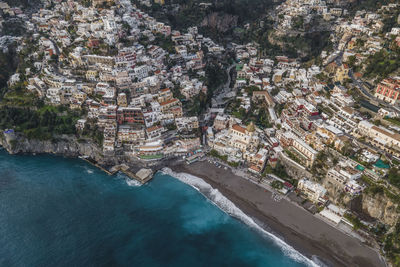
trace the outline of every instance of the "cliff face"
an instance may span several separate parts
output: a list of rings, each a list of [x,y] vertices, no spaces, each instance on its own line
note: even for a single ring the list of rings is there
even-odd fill
[[[114,164],[116,160],[112,157],[104,157],[101,149],[96,144],[89,142],[80,142],[73,136],[63,136],[56,141],[48,140],[37,140],[27,139],[20,135],[8,135],[4,134],[0,136],[0,145],[4,147],[10,154],[25,153],[47,153],[61,155],[71,157],[85,156],[95,160],[100,164],[105,164],[109,165]]]
[[[352,200],[350,196],[344,192],[343,188],[334,183],[330,182],[328,179],[324,178],[322,182],[323,186],[327,189],[327,195],[330,201],[335,204],[340,206],[347,207],[348,207],[350,202]]]
[[[223,13],[221,14],[214,12],[204,18],[202,22],[201,21],[201,26],[205,27],[209,27],[218,31],[224,33],[233,28],[237,26],[238,18],[238,16],[234,16],[227,14]]]
[[[328,196],[330,201],[337,205],[348,208],[359,213],[362,213],[378,220],[385,224],[390,225],[395,225],[400,218],[400,209],[399,205],[395,203],[388,197],[383,193],[373,195],[368,193],[364,193],[359,197],[353,198],[349,195],[345,193],[341,187],[331,182],[326,179],[323,180],[323,185],[327,190]]]
[[[376,194],[375,196],[368,194],[363,194],[362,199],[362,207],[363,211],[370,215],[370,216],[379,220],[386,224],[391,225],[395,225],[400,218],[399,205],[392,202],[388,197],[383,194]]]

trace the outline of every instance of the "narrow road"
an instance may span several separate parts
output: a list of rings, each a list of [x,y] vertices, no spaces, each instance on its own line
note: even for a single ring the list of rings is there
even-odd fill
[[[371,94],[369,90],[365,85],[363,81],[355,78],[352,70],[349,71],[349,76],[355,86],[368,101],[376,102],[383,106],[386,109],[390,111],[400,112],[399,108],[384,101],[377,98]],[[336,62],[339,67],[342,63],[343,61],[343,51],[342,51],[338,53],[338,55],[332,60],[329,61],[331,62],[336,61]]]
[[[352,71],[350,70],[349,72],[349,76],[351,79],[353,83],[366,98],[370,101],[379,103],[381,105],[386,109],[390,111],[399,112],[400,112],[400,109],[394,105],[388,103],[382,100],[377,98],[370,93],[369,89],[367,89],[363,81],[360,80],[355,78]]]
[[[224,103],[223,98],[225,98],[227,94],[231,92],[230,84],[232,79],[230,73],[230,71],[237,65],[235,64],[231,64],[226,71],[228,77],[227,81],[223,84],[219,90],[217,90],[217,94],[213,97],[212,102],[212,106],[218,106]]]

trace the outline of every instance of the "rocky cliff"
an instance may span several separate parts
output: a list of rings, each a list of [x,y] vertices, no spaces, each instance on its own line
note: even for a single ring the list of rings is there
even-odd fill
[[[0,145],[6,149],[10,154],[25,153],[45,153],[61,155],[68,157],[74,157],[83,156],[88,157],[103,165],[114,165],[118,163],[116,157],[105,157],[103,154],[101,149],[95,144],[89,141],[79,140],[73,136],[61,136],[54,140],[42,140],[28,139],[21,135],[13,133],[3,133],[0,137]]]
[[[238,20],[238,16],[229,15],[229,14],[213,12],[205,17],[201,23],[202,28],[203,27],[208,27],[216,30],[219,32],[224,33],[233,28],[237,26]]]
[[[325,178],[323,181],[323,185],[327,190],[327,194],[331,202],[342,207],[348,208],[353,211],[359,214],[363,214],[378,220],[383,223],[391,226],[395,225],[400,218],[400,208],[399,204],[394,203],[384,192],[375,194],[364,192],[361,196],[357,197],[352,197],[348,194],[344,192],[343,187],[331,182]]]
[[[344,207],[348,207],[351,201],[351,197],[344,192],[343,187],[342,187],[337,184],[332,182],[329,179],[325,178],[322,180],[322,184],[327,190],[327,195],[330,201],[335,204]]]
[[[393,201],[384,194],[377,194],[373,195],[369,194],[363,194],[362,199],[362,210],[366,213],[372,217],[377,219],[382,222],[389,225],[395,225],[400,218],[400,209],[399,204],[394,203]]]

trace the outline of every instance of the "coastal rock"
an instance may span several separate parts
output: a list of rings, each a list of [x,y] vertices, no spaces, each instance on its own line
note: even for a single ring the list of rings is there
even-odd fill
[[[395,225],[400,218],[399,205],[392,202],[388,197],[383,194],[369,195],[371,194],[363,194],[362,201],[362,207],[363,211],[367,213],[372,217],[377,219],[388,225]]]
[[[358,213],[363,213],[385,224],[394,225],[400,218],[400,209],[399,205],[395,203],[383,193],[373,195],[365,193],[360,196],[361,197],[353,198],[344,192],[343,188],[338,185],[331,182],[326,179],[323,180],[323,185],[327,190],[327,194],[331,202],[339,206],[349,208],[349,209]]]
[[[27,153],[47,153],[61,155],[68,157],[75,157],[82,156],[90,158],[101,164],[106,164],[108,165],[115,164],[116,158],[104,156],[101,149],[95,144],[86,140],[79,140],[74,136],[68,136],[64,135],[52,140],[46,140],[28,139],[19,134],[15,134],[14,138],[10,138],[3,133],[0,137],[0,145],[6,149],[10,154]]]

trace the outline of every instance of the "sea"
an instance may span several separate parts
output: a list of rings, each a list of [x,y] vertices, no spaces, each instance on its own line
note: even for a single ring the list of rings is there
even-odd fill
[[[277,237],[261,229],[248,217],[217,191],[213,189],[202,180],[193,176],[174,173],[168,169],[158,172],[148,184],[142,186],[122,174],[111,176],[81,160],[47,155],[9,155],[5,150],[0,150],[0,266],[154,266],[312,266],[316,264],[302,255]]]

